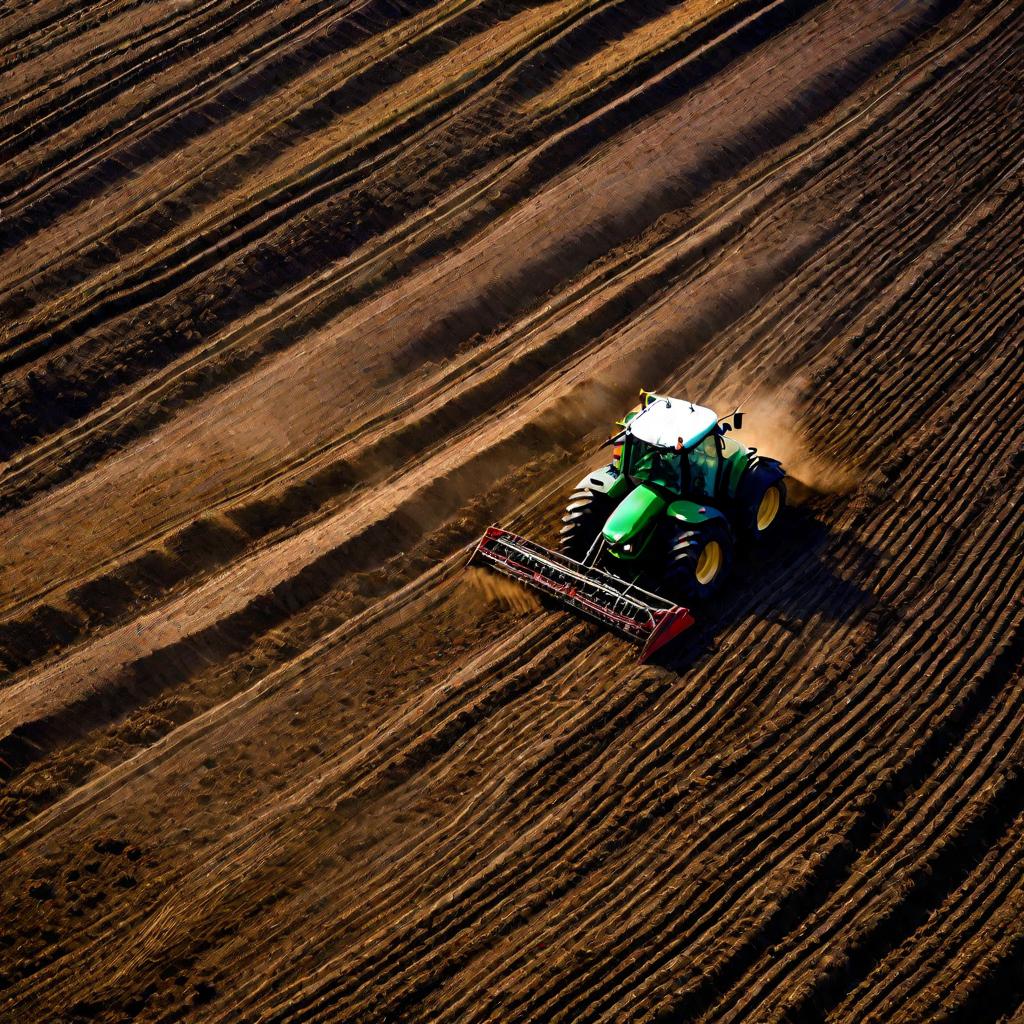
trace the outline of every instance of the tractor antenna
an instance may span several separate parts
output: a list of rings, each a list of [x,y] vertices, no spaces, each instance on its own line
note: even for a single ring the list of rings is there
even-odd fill
[[[733,412],[720,417],[718,421],[720,424],[726,420],[730,420],[735,429],[742,429],[743,407],[754,390],[750,390],[741,403],[734,408]],[[723,429],[730,429],[728,426]]]
[[[737,407],[741,411],[753,393],[756,388],[751,388],[746,394],[742,400]]]

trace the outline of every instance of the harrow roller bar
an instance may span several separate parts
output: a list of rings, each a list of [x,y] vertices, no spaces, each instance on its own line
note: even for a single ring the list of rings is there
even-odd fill
[[[469,564],[480,562],[556,600],[642,644],[640,660],[647,661],[655,652],[694,623],[690,611],[658,595],[642,589],[600,568],[585,565],[499,527],[493,526],[487,530],[474,551]]]

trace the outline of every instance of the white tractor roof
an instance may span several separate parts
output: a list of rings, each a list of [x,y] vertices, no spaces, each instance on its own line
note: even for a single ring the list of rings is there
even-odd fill
[[[684,447],[691,447],[708,433],[717,423],[717,417],[714,411],[691,403],[685,400],[658,398],[629,422],[630,433],[639,439],[658,446],[674,448],[681,437]]]

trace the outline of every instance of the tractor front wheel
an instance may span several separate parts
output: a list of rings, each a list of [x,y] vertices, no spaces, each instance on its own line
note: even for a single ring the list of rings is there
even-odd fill
[[[665,589],[676,600],[689,606],[698,605],[711,599],[718,593],[730,573],[733,560],[733,540],[729,528],[721,521],[710,520],[700,524],[681,524],[670,537],[667,563],[664,577]]]
[[[560,552],[575,561],[582,562],[590,551],[611,511],[611,504],[605,496],[587,488],[580,488],[572,494],[562,519],[563,525],[560,532],[559,545]]]

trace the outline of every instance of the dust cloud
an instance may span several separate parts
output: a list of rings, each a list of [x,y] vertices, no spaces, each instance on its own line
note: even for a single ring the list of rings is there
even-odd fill
[[[805,436],[797,404],[782,390],[768,394],[756,394],[743,401],[744,425],[734,436],[748,446],[754,446],[764,455],[778,459],[783,465],[790,480],[799,486],[790,488],[791,496],[796,502],[807,496],[803,491],[819,494],[841,494],[852,490],[856,479],[852,472],[814,450],[812,441]]]
[[[471,567],[464,573],[464,586],[470,595],[483,607],[487,608],[496,606],[502,609],[518,612],[540,611],[541,605],[535,594],[511,580],[482,568]]]

